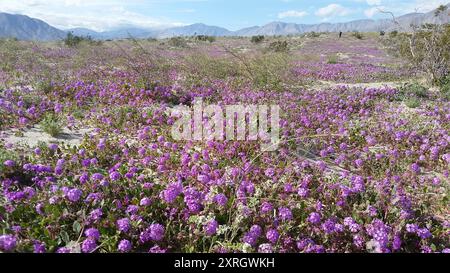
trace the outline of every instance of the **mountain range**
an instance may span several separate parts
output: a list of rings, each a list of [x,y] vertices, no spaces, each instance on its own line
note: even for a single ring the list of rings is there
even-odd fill
[[[130,37],[141,38],[168,38],[178,36],[206,35],[211,36],[243,36],[266,35],[272,36],[277,35],[293,35],[311,32],[349,32],[354,31],[365,32],[398,30],[407,31],[411,30],[411,25],[421,25],[426,23],[441,24],[450,23],[450,3],[445,11],[438,16],[434,15],[436,10],[426,13],[411,13],[396,18],[397,23],[394,23],[392,19],[371,20],[369,19],[340,23],[301,24],[278,22],[272,22],[263,26],[255,26],[235,31],[231,31],[221,27],[204,25],[200,23],[184,26],[161,29],[145,29],[134,27],[102,32],[98,32],[83,28],[78,28],[67,30],[61,30],[51,26],[42,20],[31,18],[27,16],[9,14],[0,12],[0,37],[14,37],[21,40],[59,40],[65,37],[68,32],[81,36],[90,36],[95,39],[101,40],[114,39],[121,39]]]

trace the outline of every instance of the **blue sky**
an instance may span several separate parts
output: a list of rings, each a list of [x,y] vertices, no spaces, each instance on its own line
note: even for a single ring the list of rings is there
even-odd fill
[[[54,26],[65,29],[76,27],[84,27],[100,31],[132,26],[141,27],[159,27],[174,26],[198,23],[221,26],[233,30],[256,25],[262,25],[274,21],[280,21],[310,24],[324,22],[341,22],[359,19],[377,19],[387,15],[379,14],[379,10],[388,10],[400,15],[416,11],[421,12],[428,12],[441,4],[447,4],[450,0],[345,0],[341,1],[331,0],[19,0],[0,0],[0,12],[23,14],[43,20]]]

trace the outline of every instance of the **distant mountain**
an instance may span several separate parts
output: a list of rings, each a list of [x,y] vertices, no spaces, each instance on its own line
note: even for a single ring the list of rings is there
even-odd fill
[[[242,36],[265,35],[281,35],[300,34],[310,32],[348,32],[357,31],[364,32],[402,30],[403,31],[411,31],[411,25],[421,25],[426,23],[441,24],[450,23],[450,4],[447,4],[448,9],[437,17],[435,14],[435,10],[428,13],[413,13],[401,16],[395,19],[399,24],[394,23],[392,19],[370,20],[369,19],[359,20],[343,23],[324,23],[311,25],[277,22],[270,23],[261,27],[254,27],[236,31],[234,35]]]
[[[65,32],[53,27],[49,25],[43,21],[36,19],[31,18],[27,16],[21,15],[15,15],[4,13],[0,13],[0,37],[16,38],[22,40],[57,40],[62,38],[66,36]]]
[[[341,23],[301,24],[278,22],[274,22],[261,26],[257,26],[246,28],[236,31],[230,31],[224,28],[202,24],[201,23],[184,26],[161,29],[146,29],[131,27],[110,31],[98,32],[83,28],[78,28],[65,31],[59,30],[40,20],[34,19],[21,15],[13,15],[4,13],[0,13],[0,37],[14,37],[24,40],[57,40],[66,36],[67,32],[72,32],[76,35],[83,36],[90,36],[95,39],[103,40],[112,39],[120,39],[132,37],[139,38],[168,38],[178,36],[209,35],[210,36],[242,36],[265,35],[273,36],[278,35],[292,35],[301,34],[309,32],[347,32],[358,31],[362,32],[385,31],[399,30],[404,31],[411,31],[411,25],[421,25],[425,23],[439,24],[450,23],[450,4],[447,4],[448,9],[436,17],[436,10],[426,13],[411,13],[396,18],[397,24],[391,19],[371,20],[367,19]]]
[[[202,24],[198,23],[200,24],[195,24],[186,26],[170,28],[162,31],[155,35],[159,38],[167,38],[177,36],[190,36],[197,35],[220,36],[227,36],[232,35],[232,32],[224,28]]]
[[[131,37],[140,38],[146,38],[153,37],[157,35],[158,31],[149,29],[131,28],[122,29],[102,32],[98,32],[83,28],[77,28],[68,30],[75,35],[80,36],[89,36],[95,39],[101,40],[116,39],[123,39]]]
[[[67,30],[67,31],[72,33],[77,36],[89,36],[95,39],[97,39],[101,38],[102,34],[103,33],[98,32],[85,28],[73,28],[75,29],[71,29]]]
[[[68,30],[75,35],[84,36],[89,36],[95,39],[100,39],[104,40],[109,39],[121,39],[133,37],[136,38],[168,38],[176,36],[192,36],[197,35],[220,36],[227,36],[232,34],[232,32],[224,28],[217,27],[213,26],[209,26],[204,24],[195,24],[191,25],[158,30],[154,29],[128,28],[111,31],[101,32],[97,32],[86,29],[80,28]]]
[[[401,30],[411,30],[411,25],[420,25],[428,23],[433,24],[443,24],[450,23],[450,4],[447,4],[447,11],[442,12],[436,17],[436,10],[426,13],[413,13],[404,15],[397,18],[397,20],[400,25]],[[395,29],[399,29],[399,27],[393,26],[389,30]]]

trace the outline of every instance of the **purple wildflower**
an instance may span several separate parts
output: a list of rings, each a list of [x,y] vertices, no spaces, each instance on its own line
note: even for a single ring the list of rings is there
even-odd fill
[[[278,231],[274,229],[270,229],[266,234],[266,238],[272,243],[274,244],[278,241],[279,237],[279,235]]]
[[[132,249],[132,245],[130,241],[124,239],[120,241],[118,247],[118,251],[123,252],[121,253],[126,253],[130,251]]]
[[[0,238],[0,250],[8,252],[13,250],[16,248],[17,242],[16,238],[12,235],[1,235]]]
[[[128,218],[125,218],[117,220],[117,226],[119,231],[125,233],[126,233],[130,230],[131,226],[130,221]]]
[[[206,236],[212,236],[216,234],[217,230],[219,225],[217,221],[213,219],[214,220],[210,220],[205,226],[204,228]]]
[[[91,253],[97,248],[97,244],[95,240],[90,238],[84,240],[81,246],[81,249],[83,253]]]
[[[67,198],[69,201],[74,202],[74,203],[79,201],[83,192],[79,189],[70,189],[67,194]]]

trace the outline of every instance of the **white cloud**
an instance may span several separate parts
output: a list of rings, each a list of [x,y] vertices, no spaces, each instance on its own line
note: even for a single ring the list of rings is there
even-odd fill
[[[127,9],[126,5],[142,5],[143,1],[139,0],[128,0],[125,5],[123,0],[99,0],[95,1],[85,0],[23,0],[19,1],[13,0],[0,0],[0,11],[9,13],[22,14],[43,20],[53,26],[64,29],[79,27],[87,28],[98,31],[109,30],[125,26],[129,26],[153,28],[182,25],[182,23],[173,21],[167,18],[147,16]],[[145,4],[150,5],[158,1],[146,1]],[[180,1],[188,1],[186,0],[177,0]]]
[[[278,18],[283,19],[283,18],[296,17],[303,17],[308,15],[308,13],[304,11],[301,11],[292,10],[288,11],[282,12],[278,14]]]
[[[334,17],[341,16],[345,16],[349,14],[350,14],[351,11],[347,8],[346,8],[341,5],[334,3],[322,8],[318,9],[315,14],[320,17],[332,18]]]
[[[373,17],[377,14],[381,12],[379,11],[384,11],[387,9],[383,6],[375,6],[377,7],[372,7],[368,9],[365,10],[364,13],[368,18],[372,18]]]

